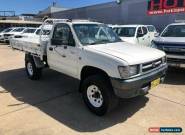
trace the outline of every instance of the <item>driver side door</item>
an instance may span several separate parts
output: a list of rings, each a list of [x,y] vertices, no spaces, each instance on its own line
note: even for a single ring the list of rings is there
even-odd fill
[[[51,41],[50,40],[50,45],[48,48],[48,64],[49,64],[51,68],[55,70],[71,76],[74,77],[78,76],[77,75],[77,64],[78,56],[77,58],[78,53],[77,48],[75,45],[75,42],[72,35],[71,28],[66,24],[57,24],[54,29],[53,35]]]

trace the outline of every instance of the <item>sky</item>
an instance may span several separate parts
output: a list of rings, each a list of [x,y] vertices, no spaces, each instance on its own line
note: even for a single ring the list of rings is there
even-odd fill
[[[69,8],[75,8],[82,7],[90,5],[98,4],[103,3],[114,1],[115,0],[0,0],[0,11],[8,10],[15,11],[16,11],[16,15],[18,15],[24,13],[39,13],[37,12],[46,8],[54,2],[54,1],[61,5],[62,7]]]

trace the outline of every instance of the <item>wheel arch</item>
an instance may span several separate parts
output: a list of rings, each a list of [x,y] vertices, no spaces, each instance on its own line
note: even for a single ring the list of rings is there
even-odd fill
[[[104,76],[110,83],[110,80],[109,75],[106,73],[107,72],[99,68],[91,66],[84,66],[81,71],[80,78],[81,82],[80,80],[79,92],[83,92],[81,91],[81,87],[83,80],[90,76],[95,75],[100,75]]]
[[[40,57],[35,56],[30,54],[31,53],[26,53],[25,56],[25,61],[33,60],[37,68],[41,68],[45,67],[44,63],[41,61]]]
[[[103,75],[104,76],[109,78],[109,75],[106,73],[107,72],[99,68],[91,66],[84,66],[81,71],[80,78],[82,80],[83,80],[88,77],[92,75],[99,74]]]

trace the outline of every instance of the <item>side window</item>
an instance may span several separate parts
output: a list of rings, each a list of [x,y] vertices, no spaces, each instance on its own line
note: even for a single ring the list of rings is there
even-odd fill
[[[113,31],[118,35],[120,35],[121,29],[122,28],[114,28]]]
[[[140,26],[137,31],[137,35],[138,34],[144,33],[142,31],[142,28]]]
[[[143,35],[145,35],[149,32],[148,31],[146,27],[142,27],[143,31]]]
[[[66,24],[59,24],[55,26],[53,35],[52,39],[53,37],[53,41],[54,39],[59,46],[59,44],[62,45],[75,46],[75,45],[72,33],[70,27]]]
[[[39,29],[36,31],[36,35],[40,35],[41,29]]]

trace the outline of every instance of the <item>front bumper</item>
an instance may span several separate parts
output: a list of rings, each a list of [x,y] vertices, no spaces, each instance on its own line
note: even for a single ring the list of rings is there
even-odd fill
[[[115,95],[121,98],[130,98],[135,97],[140,95],[144,95],[148,93],[148,92],[151,87],[151,82],[155,80],[156,79],[160,78],[161,79],[161,83],[163,82],[166,74],[167,69],[167,65],[166,65],[162,67],[144,75],[134,78],[125,80],[121,79],[119,79],[111,78],[111,81]]]

